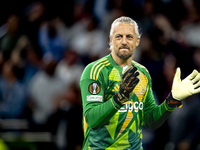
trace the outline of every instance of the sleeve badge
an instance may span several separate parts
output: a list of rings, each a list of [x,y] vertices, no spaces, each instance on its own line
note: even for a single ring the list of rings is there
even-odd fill
[[[95,83],[91,83],[88,88],[89,93],[96,95],[97,94],[100,92],[100,87],[98,83],[94,82]]]

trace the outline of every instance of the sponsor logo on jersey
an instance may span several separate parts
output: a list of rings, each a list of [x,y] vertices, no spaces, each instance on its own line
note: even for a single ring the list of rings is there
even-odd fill
[[[98,95],[88,95],[87,97],[87,101],[102,101],[103,100],[102,96]]]
[[[96,95],[97,94],[100,92],[100,87],[98,83],[94,82],[95,83],[91,83],[88,88],[89,93]]]
[[[143,110],[143,102],[136,102],[138,101],[134,102],[130,101],[130,103],[126,104],[124,105],[126,106],[119,108],[121,109],[117,111],[120,112],[125,112],[130,111],[128,112],[133,112],[133,111],[137,113],[139,110]]]

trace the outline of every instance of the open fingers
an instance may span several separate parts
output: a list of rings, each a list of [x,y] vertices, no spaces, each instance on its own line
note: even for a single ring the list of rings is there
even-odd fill
[[[128,84],[128,86],[132,86],[130,84],[132,81],[133,80],[139,75],[139,72],[135,72],[134,74],[130,73],[128,73],[126,77],[125,77],[123,82]]]
[[[200,93],[200,85],[198,88],[194,89],[194,93],[192,94],[195,94]]]
[[[199,74],[197,70],[193,70],[193,71],[187,78],[190,80],[194,79],[198,74]]]
[[[199,81],[200,79],[200,73],[198,73],[191,81],[193,84]]]
[[[194,84],[194,88],[196,89],[196,88],[200,87],[200,80]]]
[[[135,79],[131,80],[129,87],[134,87],[138,84],[139,80],[138,78],[133,78]]]
[[[132,65],[131,66],[127,68],[122,76],[122,80],[126,79],[124,78],[129,78],[131,76],[133,76],[131,75],[135,73],[136,70],[137,72],[137,68]]]

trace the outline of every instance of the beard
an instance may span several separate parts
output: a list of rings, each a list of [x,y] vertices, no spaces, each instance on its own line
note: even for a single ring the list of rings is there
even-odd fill
[[[122,59],[128,59],[133,56],[133,53],[130,52],[130,48],[128,47],[122,46],[124,47],[120,47],[118,51],[117,49],[115,52],[118,57]],[[129,53],[125,54],[126,53],[120,53],[120,49],[124,49],[125,48],[129,50]]]

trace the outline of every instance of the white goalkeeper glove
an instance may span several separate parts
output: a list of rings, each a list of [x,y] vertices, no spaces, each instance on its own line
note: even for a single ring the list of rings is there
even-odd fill
[[[199,74],[197,70],[195,70],[189,75],[184,79],[183,78],[182,82],[180,78],[181,74],[180,68],[177,68],[173,81],[172,90],[172,94],[173,98],[177,100],[181,100],[186,98],[192,95],[196,94],[200,92],[200,72]]]
[[[193,70],[193,72],[184,79],[181,82],[180,75],[181,77],[181,72],[180,68],[177,68],[173,81],[172,88],[171,92],[172,100],[171,99],[170,101],[171,97],[167,99],[167,103],[169,104],[173,104],[170,106],[175,106],[173,105],[180,107],[182,105],[181,100],[182,100],[190,96],[195,94],[200,93],[200,74],[197,70]]]

